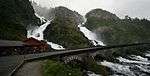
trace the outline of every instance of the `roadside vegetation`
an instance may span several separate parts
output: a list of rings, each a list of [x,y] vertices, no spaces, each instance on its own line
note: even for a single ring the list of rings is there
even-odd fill
[[[43,76],[82,76],[82,73],[80,68],[75,68],[68,66],[70,65],[65,65],[64,63],[57,61],[51,60],[47,60],[43,65]]]

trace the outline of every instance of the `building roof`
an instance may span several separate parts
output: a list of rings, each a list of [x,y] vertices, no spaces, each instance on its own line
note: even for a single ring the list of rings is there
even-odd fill
[[[40,41],[36,39],[32,38],[29,38],[23,41],[16,41],[4,40],[0,40],[0,47],[15,47],[28,46],[37,46],[46,45],[47,43],[43,41]]]
[[[14,41],[4,40],[0,40],[0,47],[10,47],[19,46],[23,46],[25,44],[21,41]]]
[[[25,45],[30,46],[36,46],[45,44],[45,42],[37,40],[37,39],[30,37],[32,38],[29,38],[23,41],[25,44]]]

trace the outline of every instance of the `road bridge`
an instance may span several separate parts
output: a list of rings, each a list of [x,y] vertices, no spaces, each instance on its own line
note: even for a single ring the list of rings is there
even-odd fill
[[[90,55],[90,53],[94,53],[98,51],[103,50],[115,48],[119,48],[133,46],[144,45],[148,45],[149,47],[150,43],[137,43],[135,44],[129,44],[123,45],[107,46],[96,47],[88,48],[78,49],[74,50],[58,51],[52,52],[48,52],[37,54],[20,55],[10,56],[4,57],[0,57],[0,75],[3,76],[12,76],[17,70],[18,69],[25,63],[28,62],[35,60],[46,59],[56,57],[63,57],[77,55],[81,55],[83,56],[84,54],[84,57],[90,57],[86,55]],[[73,58],[81,60],[83,60],[79,57],[73,57],[69,59],[72,60],[73,60]]]

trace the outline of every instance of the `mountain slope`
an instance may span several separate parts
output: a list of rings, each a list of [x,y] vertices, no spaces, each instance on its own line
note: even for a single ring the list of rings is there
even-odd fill
[[[51,23],[47,28],[44,33],[45,33],[45,38],[49,41],[51,41],[55,43],[58,43],[68,49],[74,49],[79,48],[88,47],[92,44],[90,43],[89,43],[88,39],[84,37],[84,36],[80,31],[78,27],[79,24],[83,22],[83,19],[81,15],[80,15],[76,12],[70,10],[64,7],[56,7],[54,11],[55,13],[55,17],[53,21]]]
[[[29,26],[38,26],[40,24],[40,20],[35,16],[34,11],[29,1],[30,0],[1,0],[0,3],[0,28],[1,26],[0,31],[0,39],[16,40],[20,40],[26,37],[26,28]]]
[[[146,42],[150,42],[150,34],[147,32],[150,32],[148,29],[150,29],[150,21],[149,21],[145,19],[140,19],[136,18],[134,19],[127,16],[126,17],[125,19],[120,19],[114,14],[110,13],[110,12],[99,9],[95,9],[95,10],[90,11],[86,16],[88,20],[86,24],[84,25],[88,28],[97,34],[98,37],[103,40],[106,45],[113,45],[124,44],[135,43]]]

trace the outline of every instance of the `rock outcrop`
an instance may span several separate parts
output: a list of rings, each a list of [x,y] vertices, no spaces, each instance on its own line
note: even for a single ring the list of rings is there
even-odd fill
[[[87,38],[84,37],[83,33],[81,33],[78,27],[78,25],[82,23],[83,21],[83,17],[81,15],[74,11],[72,11],[65,7],[56,7],[54,10],[55,14],[55,18],[54,19],[51,23],[47,28],[44,33],[45,34],[45,38],[49,41],[59,44],[63,46],[68,49],[74,49],[88,47],[90,46],[90,44]]]
[[[118,20],[119,19],[116,15],[109,12],[105,10],[99,9],[95,9],[93,10],[92,10],[86,14],[86,17],[90,18],[93,17],[103,20]]]

